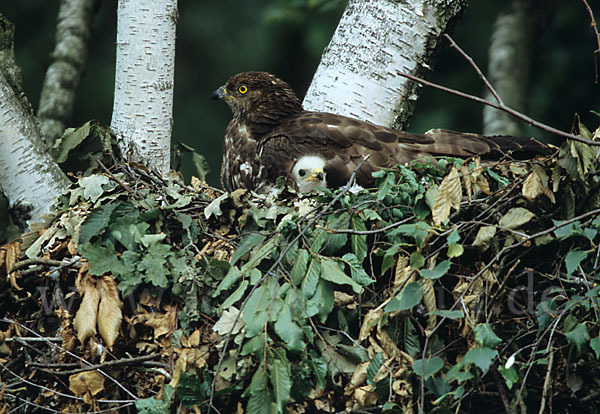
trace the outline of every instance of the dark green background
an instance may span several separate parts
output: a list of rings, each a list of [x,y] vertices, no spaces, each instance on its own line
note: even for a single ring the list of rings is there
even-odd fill
[[[272,72],[291,83],[300,96],[304,94],[318,64],[323,49],[329,41],[345,5],[345,1],[299,0],[224,0],[220,1],[180,0],[176,60],[174,122],[174,139],[188,144],[206,156],[213,171],[208,181],[217,185],[222,137],[231,114],[225,104],[209,100],[209,95],[231,75],[245,70],[264,70]],[[579,114],[591,130],[598,125],[598,118],[590,110],[600,111],[600,87],[594,83],[594,51],[597,47],[587,12],[581,1],[543,1],[531,19],[536,29],[527,114],[535,119],[565,130],[571,129],[575,113]],[[115,60],[116,0],[98,0],[93,27],[89,64],[83,77],[71,126],[78,126],[90,119],[97,119],[103,124],[109,124],[111,116]],[[0,9],[16,26],[15,54],[24,74],[24,89],[36,109],[45,70],[53,47],[58,0],[20,0],[1,5]],[[419,132],[438,127],[473,132],[481,132],[482,106],[442,92],[425,90],[417,105],[410,129]],[[497,14],[509,5],[509,1],[473,0],[452,37],[485,71],[490,36]],[[469,64],[445,44],[430,79],[444,85],[479,95],[483,95],[484,87]],[[530,128],[527,133],[548,140],[552,136]],[[192,171],[188,164],[183,170],[188,174]],[[546,17],[537,20],[537,13]]]

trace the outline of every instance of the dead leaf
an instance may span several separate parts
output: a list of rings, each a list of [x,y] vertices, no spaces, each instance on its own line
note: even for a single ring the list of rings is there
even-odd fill
[[[87,371],[74,374],[69,377],[69,388],[75,395],[79,396],[88,397],[88,404],[92,397],[104,390],[104,378],[101,374],[94,370],[95,371]]]
[[[522,207],[513,207],[500,219],[499,224],[500,226],[511,230],[516,229],[526,224],[534,218],[536,217],[534,213]]]
[[[523,196],[529,201],[532,202],[541,195],[545,195],[553,204],[556,201],[553,193],[548,186],[548,177],[544,170],[540,168],[534,168],[528,176],[523,184],[522,191]]]
[[[344,292],[338,291],[334,291],[334,297],[335,305],[339,307],[353,303],[355,299],[355,297]]]
[[[394,290],[399,289],[407,283],[414,281],[416,276],[412,269],[409,265],[409,259],[407,256],[400,254],[397,259],[396,266],[395,277],[393,286]]]
[[[432,217],[435,225],[439,225],[449,217],[451,209],[452,208],[458,211],[460,208],[460,203],[462,199],[462,191],[458,169],[454,166],[446,177],[442,181],[438,188],[438,191],[434,201],[434,205],[432,209]]]
[[[361,342],[367,338],[372,330],[377,324],[377,323],[384,313],[382,309],[371,309],[365,316],[360,330],[359,337],[359,341]]]
[[[486,251],[489,247],[495,235],[497,230],[496,226],[483,226],[479,228],[479,229],[475,239],[471,245],[477,248],[481,251]]]
[[[111,351],[118,336],[122,320],[122,302],[120,299],[116,281],[112,276],[104,276],[99,280],[100,301],[98,309],[98,313],[97,324],[99,332],[102,337]]]
[[[96,334],[96,325],[98,310],[98,305],[100,297],[100,293],[97,288],[95,280],[88,274],[82,283],[84,292],[82,301],[73,321],[73,324],[79,341],[83,344],[86,339]]]

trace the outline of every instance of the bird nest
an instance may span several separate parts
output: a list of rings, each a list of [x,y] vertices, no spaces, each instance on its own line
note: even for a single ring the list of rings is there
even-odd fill
[[[451,411],[474,412],[484,403],[488,411],[537,410],[544,407],[597,410],[600,403],[594,378],[599,378],[600,338],[598,334],[598,241],[600,198],[595,149],[577,142],[566,142],[554,156],[527,161],[503,160],[485,165],[476,160],[440,159],[437,164],[401,166],[375,173],[376,188],[357,190],[351,186],[299,196],[285,189],[276,197],[258,196],[242,189],[226,194],[195,178],[187,186],[177,173],[163,179],[139,166],[104,159],[99,170],[80,177],[58,204],[52,217],[37,231],[0,248],[0,272],[4,286],[0,294],[0,364],[3,382],[1,410],[42,408],[56,412],[92,412],[113,410],[166,413],[176,406],[183,412],[275,411],[297,413],[312,412]]]

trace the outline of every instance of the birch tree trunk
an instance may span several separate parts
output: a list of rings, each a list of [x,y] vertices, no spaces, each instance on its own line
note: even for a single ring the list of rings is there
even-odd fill
[[[121,149],[127,159],[142,163],[164,175],[168,172],[170,163],[170,144],[172,128],[173,84],[174,75],[175,33],[177,14],[177,0],[119,0],[117,16],[117,46],[114,102],[111,127],[119,139]]]
[[[40,221],[42,215],[48,212],[57,196],[61,195],[70,183],[64,174],[51,158],[40,135],[40,130],[28,102],[21,93],[21,73],[14,61],[13,44],[14,26],[0,15],[0,181],[0,189],[8,199],[11,205],[31,206],[29,224]]]
[[[62,0],[58,14],[55,47],[51,56],[52,62],[46,72],[37,115],[44,138],[49,148],[53,145],[55,140],[63,134],[66,124],[71,118],[74,106],[76,90],[87,61],[88,49],[88,41],[91,36],[91,21],[93,5],[93,0]]]
[[[496,21],[490,44],[488,67],[488,78],[506,105],[521,112],[526,111],[526,102],[528,81],[531,56],[531,46],[534,27],[531,8],[528,0],[514,0],[509,11],[500,15]],[[504,112],[484,105],[483,112],[483,131],[485,135],[522,135],[523,123]],[[488,90],[486,98],[491,101],[496,101]]]
[[[330,43],[326,49],[303,102],[305,109],[332,112],[400,129],[405,129],[418,96],[418,85],[395,72],[400,71],[422,77],[433,65],[434,53],[441,35],[445,32],[449,24],[465,8],[466,0],[453,0],[442,2],[430,0],[350,0]]]

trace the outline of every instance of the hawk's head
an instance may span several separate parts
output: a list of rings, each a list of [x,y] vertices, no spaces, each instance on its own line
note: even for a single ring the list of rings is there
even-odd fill
[[[287,83],[266,72],[244,72],[231,77],[224,85],[220,87],[212,94],[211,98],[225,101],[230,107],[235,118],[258,123],[274,123],[281,118],[302,111],[302,107],[300,101]]]
[[[299,193],[304,193],[309,192],[318,188],[327,187],[325,168],[325,162],[322,157],[311,155],[300,157],[292,169],[292,174]]]

